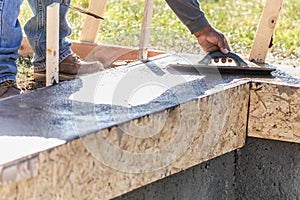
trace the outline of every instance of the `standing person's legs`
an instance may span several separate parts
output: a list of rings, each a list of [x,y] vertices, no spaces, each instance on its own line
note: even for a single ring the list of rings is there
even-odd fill
[[[45,71],[46,47],[46,12],[47,6],[52,4],[52,3],[56,2],[60,3],[60,0],[28,0],[30,6],[32,10],[34,15],[25,25],[24,30],[27,36],[30,45],[35,54],[32,61],[34,66],[34,71],[36,72],[41,71]],[[71,29],[67,20],[66,16],[68,8],[61,6],[60,9],[60,19],[59,42],[59,61],[61,62],[68,56],[72,53],[70,47],[72,43],[65,38],[71,34]],[[67,0],[68,4],[71,0]]]
[[[24,29],[26,34],[28,38],[29,43],[35,54],[32,61],[34,66],[34,76],[36,79],[45,78],[45,70],[46,48],[46,12],[47,6],[55,2],[62,2],[59,0],[28,0],[34,15],[27,23]],[[71,29],[68,22],[67,17],[68,8],[60,5],[59,47],[59,66],[60,78],[63,77],[66,79],[72,78],[79,73],[91,73],[99,71],[103,69],[103,65],[97,61],[93,62],[89,62],[83,61],[71,51],[70,47],[72,43],[65,38],[71,34]],[[71,0],[66,0],[66,3],[69,4]]]
[[[15,83],[17,71],[16,60],[18,57],[18,50],[21,44],[22,40],[22,31],[18,20],[18,16],[20,12],[20,6],[24,0],[0,0],[0,15],[1,19],[0,24],[0,98],[1,98],[13,95],[20,94],[21,91],[17,87]]]

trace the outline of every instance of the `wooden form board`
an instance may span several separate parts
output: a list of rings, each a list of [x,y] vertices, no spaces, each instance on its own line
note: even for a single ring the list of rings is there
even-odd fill
[[[7,200],[14,199],[51,199],[55,198],[68,199],[110,199],[142,186],[176,173],[203,162],[241,147],[245,144],[249,87],[247,83],[226,90],[167,109],[163,111],[148,115],[112,128],[99,131],[82,138],[74,140],[52,149],[39,153],[32,158],[22,161],[22,168],[18,167],[21,162],[11,163],[0,167],[0,196]],[[109,143],[128,152],[137,152],[146,155],[162,147],[166,146],[176,138],[183,143],[188,140],[188,146],[176,159],[168,156],[163,159],[136,160],[123,154],[115,155],[111,149],[101,149]],[[138,124],[153,126],[153,123],[164,128],[152,138],[138,138],[119,131],[124,127],[136,129]],[[101,153],[109,155],[113,164],[118,164],[118,160],[125,161],[124,165],[129,171],[122,171],[111,166],[101,160]],[[21,169],[27,172],[23,180],[14,181],[14,176],[10,177],[7,173],[21,174]],[[149,167],[154,166],[153,170],[137,172],[130,172],[136,165]],[[165,167],[164,162],[168,159],[175,159]],[[176,150],[181,148],[180,143],[173,146]],[[188,120],[182,116],[193,116]],[[200,121],[201,126],[193,128]],[[166,156],[173,152],[165,151]]]
[[[300,113],[299,112],[300,86],[285,85],[281,82],[260,82],[256,80],[245,80],[232,83],[225,89],[198,98],[168,109],[141,117],[113,127],[100,130],[79,139],[73,140],[51,149],[31,155],[27,158],[9,163],[0,166],[0,197],[7,199],[52,199],[57,197],[64,199],[109,199],[131,191],[135,189],[186,169],[223,154],[244,146],[248,126],[248,136],[286,141],[299,142]],[[108,143],[115,147],[131,152],[145,153],[154,152],[174,139],[179,130],[184,130],[179,141],[190,140],[188,148],[176,159],[168,165],[164,165],[165,159],[173,159],[167,156],[162,159],[153,159],[138,161],[124,154],[115,154],[110,148],[106,148]],[[164,127],[152,138],[138,138],[122,132],[123,128],[134,130],[140,125],[147,125]],[[132,172],[136,165],[148,167],[148,171]],[[124,161],[127,171],[116,169],[119,161]],[[112,166],[102,160],[103,153],[109,156]],[[192,135],[190,135],[193,125],[197,123],[201,124]],[[151,171],[151,166],[155,166],[163,164],[161,168]],[[185,116],[191,116],[190,120],[186,120]],[[176,145],[177,149],[182,146]]]
[[[135,48],[128,47],[115,45],[109,45],[101,44],[103,45],[98,45],[95,43],[75,41],[73,41],[72,44],[71,48],[73,52],[74,52],[83,59],[88,60],[97,60],[101,61],[104,65],[106,67],[113,63],[115,61],[128,61],[137,60],[138,58],[139,49]],[[32,56],[33,52],[29,45],[26,37],[24,37],[21,46],[19,50],[19,54],[22,56]],[[166,52],[150,50],[147,51],[147,56],[148,58],[156,56],[161,54],[165,54]]]
[[[266,0],[266,2],[261,18],[256,35],[254,41],[250,55],[249,60],[252,61],[259,63],[265,63],[266,58],[271,39],[273,35],[275,28],[280,12],[283,2],[283,0]]]
[[[248,136],[254,137],[284,141],[300,143],[300,87],[298,86],[281,85],[264,83],[258,82],[254,82],[251,84],[250,97],[249,123],[249,127]]]
[[[151,140],[133,138],[125,134],[120,138],[120,127],[114,127],[93,133],[83,138],[74,140],[52,149],[33,155],[26,159],[0,166],[0,197],[7,200],[14,199],[51,199],[58,197],[65,199],[110,199],[152,182],[181,171],[204,161],[225,153],[236,148],[244,146],[245,138],[245,131],[247,124],[249,96],[250,94],[249,136],[287,141],[294,139],[299,140],[299,123],[300,87],[255,81],[255,82],[242,84],[228,90],[186,103],[187,113],[195,115],[195,108],[198,109],[196,120],[202,121],[205,126],[214,123],[216,119],[222,119],[225,123],[222,134],[215,138],[217,125],[207,133],[205,128],[199,129],[187,151],[177,160],[170,165],[155,171],[144,173],[128,173],[113,169],[99,160],[97,153],[101,152],[102,143],[104,138],[115,146],[131,151],[137,150],[142,153],[150,149],[143,145],[149,142],[156,147],[163,145],[171,139],[174,135],[171,130],[178,129],[180,118],[179,113],[183,106],[177,106],[124,124],[124,126],[135,128],[137,124],[145,124],[152,123],[151,119],[160,125],[162,117],[168,114],[169,117],[159,135]],[[207,114],[214,110],[217,115],[213,118]],[[183,126],[184,130],[190,130],[190,122]],[[128,160],[129,167],[132,167],[130,160]],[[220,104],[219,100],[221,101],[226,104]],[[225,116],[223,110],[227,110]],[[266,134],[261,134],[264,130]]]
[[[80,39],[80,41],[89,42],[94,43],[97,37],[101,22],[101,20],[99,19],[95,19],[95,18],[91,16],[87,16],[84,23],[81,34]],[[89,7],[89,11],[103,17],[106,9],[107,1],[109,0],[90,0]]]
[[[142,25],[140,37],[139,51],[139,55],[138,57],[140,60],[145,59],[147,59],[148,53],[147,54],[148,49],[150,33],[150,26],[152,18],[152,14],[153,10],[154,0],[145,0],[144,10],[143,15]],[[94,43],[96,40],[99,29],[100,28],[101,20],[93,18],[94,17],[88,16],[87,15],[85,22],[83,26],[82,31],[80,38],[80,41]],[[108,0],[101,0],[103,1],[95,0],[90,0],[89,8],[89,12],[90,11],[100,16],[104,16],[105,11],[107,3]]]
[[[134,120],[122,125],[135,128],[137,124],[145,124],[152,123],[151,119],[160,125],[162,117],[168,114],[169,117],[158,137],[146,142],[146,139],[135,139],[125,134],[120,138],[120,131],[118,126],[93,133],[83,138],[74,140],[60,146],[32,155],[27,158],[0,166],[0,196],[6,200],[15,199],[51,199],[58,197],[65,199],[110,199],[152,182],[181,171],[204,161],[210,159],[244,145],[246,128],[248,123],[248,136],[286,141],[300,142],[299,137],[300,130],[299,111],[300,87],[256,81],[239,85],[233,88],[192,101],[180,106]],[[208,126],[220,119],[226,123],[221,134],[216,138],[217,125],[208,132],[205,127],[198,130],[190,147],[177,161],[166,167],[155,171],[144,173],[127,173],[111,168],[99,160],[97,154],[102,151],[103,137],[112,144],[130,151],[136,150],[143,152],[149,150],[144,144],[150,142],[156,147],[163,145],[174,136],[173,130],[178,129],[180,118],[179,113],[183,106],[187,106],[187,112],[199,116],[193,119],[201,121],[203,125]],[[185,124],[184,130],[190,130],[190,124],[196,121]],[[213,110],[216,115],[207,115]],[[250,98],[250,110],[247,109]],[[249,120],[247,124],[248,113],[249,111]],[[224,110],[228,110],[224,116]],[[199,109],[196,113],[194,108]],[[132,163],[128,159],[128,164]]]

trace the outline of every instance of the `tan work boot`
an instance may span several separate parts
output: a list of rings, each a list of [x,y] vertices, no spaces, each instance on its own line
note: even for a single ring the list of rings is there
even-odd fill
[[[21,94],[23,93],[22,91],[14,81],[9,80],[1,83],[0,84],[0,99]]]
[[[70,55],[59,64],[59,80],[61,81],[73,79],[77,76],[80,75],[89,74],[97,72],[104,70],[103,64],[98,61],[84,61],[80,59],[81,58],[74,53]],[[35,80],[41,81],[45,81],[45,77],[46,75],[45,71],[41,72],[35,72],[33,75]]]

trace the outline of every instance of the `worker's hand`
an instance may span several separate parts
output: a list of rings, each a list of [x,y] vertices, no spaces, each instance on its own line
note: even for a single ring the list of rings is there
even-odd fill
[[[225,54],[229,53],[230,49],[230,48],[226,39],[224,35],[220,32],[216,30],[210,26],[208,26],[206,27],[200,31],[195,33],[194,35],[197,37],[198,41],[198,42],[202,48],[206,53],[209,53],[217,50],[221,50],[221,52]]]

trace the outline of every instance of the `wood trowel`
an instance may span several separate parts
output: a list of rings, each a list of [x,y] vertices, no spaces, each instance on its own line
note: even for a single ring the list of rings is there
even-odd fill
[[[208,54],[197,64],[171,64],[167,66],[178,71],[189,72],[197,72],[201,74],[214,73],[227,74],[231,74],[254,75],[271,75],[271,72],[277,70],[273,68],[261,67],[253,63],[253,66],[248,65],[243,59],[236,54],[231,52],[227,54],[223,54],[223,53],[219,51],[215,51]]]

